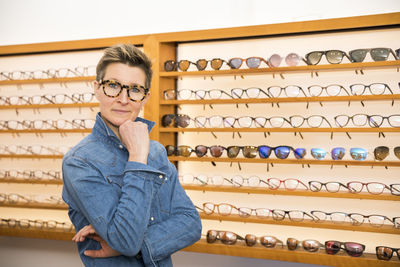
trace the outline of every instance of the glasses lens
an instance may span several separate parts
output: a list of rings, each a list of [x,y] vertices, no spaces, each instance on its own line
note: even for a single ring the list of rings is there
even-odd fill
[[[178,146],[178,147],[176,152],[178,157],[179,156],[189,157],[193,151],[191,147],[187,146],[183,146],[185,145],[181,146]]]
[[[356,49],[358,50],[353,50],[349,52],[350,60],[351,58],[352,62],[360,62],[364,61],[365,58],[368,50],[364,49]]]
[[[380,183],[376,183],[372,182],[373,183],[367,183],[366,186],[369,193],[374,194],[379,194],[383,193],[383,192],[386,187],[384,184]]]
[[[203,145],[199,145],[195,147],[195,152],[198,157],[204,157],[202,156],[206,155],[208,148],[208,147]]]
[[[211,62],[211,66],[214,70],[218,70],[222,67],[223,61],[222,59],[216,58],[217,59],[213,59]]]
[[[340,251],[341,243],[338,241],[326,241],[325,244],[325,249],[327,253],[332,255],[336,254]]]
[[[390,126],[395,127],[400,127],[400,115],[392,115],[388,117],[388,121],[390,125]]]
[[[176,62],[172,60],[169,60],[164,63],[164,67],[165,71],[175,71],[176,69]]]
[[[208,119],[209,121],[210,126],[213,128],[221,127],[222,126],[224,121],[223,117],[219,116],[213,116]]]
[[[238,122],[239,126],[243,128],[247,128],[251,127],[253,119],[252,118],[247,116],[248,117],[242,117],[238,118]]]
[[[187,127],[190,123],[190,117],[187,115],[178,114],[176,117],[176,120],[177,126],[183,127],[183,128]]]
[[[175,151],[175,147],[171,145],[167,145],[166,147],[167,155],[170,156],[174,155]]]
[[[341,63],[341,62],[343,58],[345,53],[343,51],[337,50],[329,50],[331,51],[327,51],[326,54],[327,61],[332,64],[337,64]]]
[[[306,153],[306,149],[304,148],[296,148],[294,151],[295,158],[298,159],[303,159],[305,157]]]
[[[311,191],[316,192],[320,191],[322,188],[322,183],[321,183],[317,181],[310,181],[309,183],[309,187]]]
[[[287,241],[287,248],[290,250],[296,250],[298,245],[298,240],[294,238],[288,238]]]
[[[174,114],[166,114],[168,115],[164,115],[162,118],[162,126],[165,127],[170,126],[175,116]]]
[[[200,59],[196,62],[196,66],[199,71],[200,71],[204,70],[207,66],[208,61],[204,59]]]
[[[289,97],[298,97],[300,93],[301,88],[297,86],[291,85],[290,85],[285,88],[285,94]]]
[[[354,95],[363,95],[366,87],[364,86],[366,85],[360,84],[355,84],[350,86],[351,92]]]
[[[246,58],[246,63],[249,68],[257,68],[259,67],[261,63],[261,59],[257,57],[251,57],[247,59]]]
[[[221,204],[217,206],[218,208],[218,213],[221,215],[225,216],[230,215],[232,210],[232,206],[228,204]]]
[[[164,99],[167,100],[175,100],[176,98],[176,91],[173,89],[168,90],[164,91]]]
[[[104,93],[108,96],[112,97],[116,97],[121,91],[121,86],[118,82],[110,80],[111,81],[104,81],[103,83],[103,87]]]
[[[272,86],[267,89],[268,90],[268,94],[273,97],[279,97],[282,91],[282,88],[278,86]]]
[[[273,128],[281,128],[283,125],[285,121],[285,118],[281,117],[271,117],[269,120],[270,123]]]
[[[207,232],[207,236],[206,238],[208,243],[214,243],[217,239],[218,232],[214,230],[208,230]]]
[[[239,69],[241,67],[243,60],[240,58],[233,58],[229,60],[229,66],[233,69]]]
[[[376,61],[383,61],[387,60],[388,57],[390,52],[390,49],[386,48],[373,48],[375,49],[371,49],[370,54],[373,60]]]
[[[247,246],[254,246],[256,244],[257,240],[256,236],[251,234],[247,234],[245,237],[245,241]]]
[[[326,87],[327,94],[330,96],[335,96],[339,95],[342,87],[339,85],[330,85]]]
[[[279,67],[280,64],[282,60],[282,57],[281,56],[277,54],[273,54],[268,60],[270,66],[273,67]]]
[[[314,252],[318,251],[320,247],[320,243],[318,241],[314,240],[304,240],[303,242],[302,240],[302,245],[305,250],[310,252]]]
[[[178,65],[179,69],[183,71],[187,71],[190,65],[190,62],[187,60],[182,60],[180,61],[179,61]]]
[[[375,95],[379,95],[383,94],[387,86],[386,84],[380,83],[374,83],[369,86],[371,93],[371,94]]]
[[[383,117],[379,115],[372,115],[374,116],[369,116],[368,121],[368,122],[371,128],[372,127],[380,127],[382,125],[384,117]]]
[[[270,236],[264,236],[260,237],[260,243],[264,246],[270,248],[275,247],[277,243],[278,240],[274,237]]]
[[[209,91],[208,92],[211,99],[220,99],[223,93],[223,91],[217,89],[213,89]]]
[[[237,239],[237,235],[234,233],[226,231],[227,232],[220,232],[220,234],[221,242],[227,245],[232,245],[236,243]]]
[[[349,255],[354,257],[358,257],[362,255],[365,248],[365,246],[361,244],[352,242],[347,242],[343,244],[346,251]]]
[[[274,149],[274,150],[276,157],[280,159],[286,159],[289,155],[291,149],[289,148],[291,147],[285,146],[279,146]]]
[[[225,148],[221,146],[211,146],[210,148],[210,152],[213,157],[220,157],[222,154]]]
[[[400,159],[400,146],[394,148],[394,153],[397,158]]]
[[[229,146],[227,149],[227,153],[229,158],[233,158],[237,157],[237,156],[239,152],[241,147],[237,146]]]
[[[268,146],[259,146],[258,149],[259,154],[260,158],[269,158],[269,157],[271,153],[272,148]]]
[[[323,53],[324,52],[314,51],[316,52],[311,52],[306,55],[306,60],[309,65],[315,65],[319,63],[322,57]]]
[[[315,148],[311,149],[311,154],[315,159],[320,160],[324,159],[326,155],[326,151],[323,149],[318,148]]]
[[[345,153],[345,148],[341,147],[336,147],[338,148],[333,148],[331,151],[331,156],[333,160],[340,160],[344,157]]]
[[[178,91],[178,99],[181,100],[181,99],[183,100],[187,100],[191,98],[193,92],[191,91],[193,90],[187,89],[183,89]]]
[[[350,150],[350,154],[353,159],[356,160],[365,160],[367,156],[367,150],[362,148],[351,148]]]
[[[194,119],[196,128],[197,127],[204,128],[206,127],[206,123],[208,119],[207,118],[203,116],[198,116],[200,117],[195,117]]]
[[[322,87],[318,85],[316,85],[308,87],[308,89],[310,96],[320,96],[322,92],[323,88]]]
[[[375,159],[381,161],[383,160],[388,156],[389,152],[389,148],[385,146],[379,146],[374,149],[374,153]]]
[[[143,100],[145,96],[147,93],[145,88],[141,86],[135,85],[128,90],[128,92],[129,98],[133,101],[139,101]]]
[[[243,155],[247,158],[255,158],[257,155],[257,147],[253,146],[244,146],[243,149]]]
[[[393,250],[391,248],[382,246],[378,246],[377,248],[376,246],[376,254],[378,259],[381,260],[389,260],[391,259],[393,254]]]
[[[244,90],[240,88],[235,88],[231,90],[231,94],[233,98],[238,98],[238,99],[242,98],[242,96],[244,92]]]
[[[300,56],[298,54],[294,53],[291,53],[286,56],[285,61],[288,66],[294,66],[298,65],[298,64],[300,61]]]

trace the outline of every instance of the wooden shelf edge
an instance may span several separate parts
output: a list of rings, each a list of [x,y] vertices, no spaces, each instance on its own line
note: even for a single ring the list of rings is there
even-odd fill
[[[336,255],[329,255],[323,252],[325,250],[315,253],[309,252],[299,249],[295,251],[290,251],[285,248],[281,249],[275,248],[267,248],[259,246],[249,247],[243,244],[227,245],[219,243],[208,244],[204,239],[202,239],[190,246],[183,249],[183,251],[213,254],[242,257],[263,259],[295,262],[302,263],[315,264],[333,266],[341,266],[345,267],[352,266],[398,266],[399,263],[397,259],[386,261],[378,260],[375,254],[365,253],[360,257],[352,257],[342,252]]]
[[[19,105],[0,105],[0,109],[24,109],[51,108],[79,108],[86,107],[90,108],[99,106],[99,103],[92,102],[94,103],[80,103],[60,104],[39,104]]]
[[[66,205],[57,204],[45,203],[26,203],[22,204],[18,203],[16,204],[0,203],[0,207],[5,207],[20,208],[39,209],[43,209],[62,210],[68,210],[68,206]]]
[[[27,184],[48,184],[57,185],[61,185],[63,184],[62,180],[57,180],[39,179],[27,179],[9,178],[0,178],[0,183],[8,183]]]
[[[91,127],[90,129],[48,129],[44,130],[36,129],[16,130],[0,130],[0,134],[3,133],[23,134],[24,133],[91,133],[92,131]]]
[[[207,186],[187,185],[183,184],[183,189],[188,190],[203,191],[218,192],[247,193],[248,194],[264,194],[277,195],[300,196],[313,197],[336,198],[342,198],[376,200],[396,201],[400,201],[400,196],[389,194],[383,194],[377,195],[366,193],[361,193],[355,194],[342,192],[332,193],[325,191],[314,192],[310,191],[300,190],[288,190],[280,189],[274,190],[266,188],[248,187],[218,186]]]
[[[32,229],[10,228],[4,227],[0,227],[0,236],[22,237],[42,239],[57,240],[71,241],[73,236],[75,235],[75,232],[67,232],[60,230],[48,230]]]

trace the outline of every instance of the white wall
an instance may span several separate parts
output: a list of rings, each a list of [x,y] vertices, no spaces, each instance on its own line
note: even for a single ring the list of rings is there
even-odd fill
[[[332,1],[322,4],[320,0],[309,0],[299,1],[293,0],[267,1],[247,0],[249,1],[227,0],[213,1],[209,0],[195,1],[172,0],[166,1],[135,1],[119,0],[109,1],[103,0],[93,1],[71,0],[67,1],[45,0],[0,0],[0,45],[20,44],[98,38],[155,33],[252,25],[342,17],[393,12],[400,12],[400,1],[396,0],[346,1],[342,0]],[[0,266],[12,267],[17,266],[80,266],[80,261],[75,247],[72,242],[5,237],[0,237]],[[266,266],[303,266],[300,264],[223,256],[181,252],[174,255],[175,266]]]

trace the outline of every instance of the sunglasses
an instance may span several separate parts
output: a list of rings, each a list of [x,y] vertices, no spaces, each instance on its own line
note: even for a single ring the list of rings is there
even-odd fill
[[[227,149],[227,153],[229,158],[236,158],[241,150],[242,150],[243,156],[247,158],[255,158],[257,155],[258,148],[254,146],[230,146],[225,149]]]
[[[368,153],[366,149],[362,148],[352,148],[351,147],[350,152],[351,157],[355,160],[366,160],[367,155]],[[338,147],[331,150],[331,156],[333,160],[340,160],[344,157],[345,151],[345,149],[341,147]],[[324,159],[327,153],[324,149],[318,148],[312,148],[311,150],[311,154],[315,159],[320,160]]]
[[[368,52],[370,53],[371,57],[374,61],[386,61],[391,53],[397,61],[398,58],[394,52],[391,48],[372,48],[370,49],[358,49],[350,51],[349,54],[351,62],[363,62]]]
[[[189,116],[188,115],[180,114],[167,114],[162,117],[161,122],[162,126],[165,127],[171,126],[172,123],[174,127],[180,127],[185,128],[188,126],[189,126],[191,120]]]
[[[287,248],[290,250],[296,250],[299,246],[303,247],[303,249],[309,252],[315,252],[319,251],[320,247],[324,247],[323,246],[319,241],[315,240],[307,239],[309,240],[304,240],[301,242],[298,240],[294,238],[288,238],[286,244],[287,242]]]
[[[314,192],[318,192],[322,190],[322,187],[326,187],[324,188],[329,192],[334,193],[339,192],[341,187],[347,189],[349,188],[345,185],[339,182],[332,182],[322,183],[318,181],[310,181],[308,182],[309,186],[309,189]]]
[[[396,253],[400,261],[400,253],[399,255],[400,248],[394,248],[383,246],[377,246],[376,249],[376,255],[379,260],[390,260],[392,257],[394,252],[395,253]]]
[[[325,250],[327,254],[331,254],[332,255],[336,254],[342,249],[346,251],[348,255],[355,257],[360,257],[363,253],[365,249],[365,245],[353,242],[343,242],[332,240],[330,240],[325,242]]]
[[[194,150],[189,146],[183,145],[178,146],[176,147],[172,145],[168,145],[165,147],[167,152],[167,156],[174,156],[172,155],[180,156],[189,157]]]
[[[244,238],[232,232],[228,231],[222,231],[212,230],[208,230],[207,233],[206,239],[208,243],[213,243],[217,241],[215,240],[219,240],[224,244],[228,245],[232,245],[236,243],[238,239],[240,240],[244,240]]]
[[[379,146],[374,149],[374,155],[375,159],[381,161],[385,159],[389,154],[389,147],[385,146]],[[394,148],[394,153],[397,158],[400,159],[400,146]]]
[[[272,248],[276,247],[277,244],[280,244],[283,248],[283,242],[275,237],[273,236],[263,236],[259,237],[259,238],[252,234],[247,234],[245,237],[245,241],[247,246],[253,246],[257,244],[257,240],[261,245],[268,248]]]
[[[188,60],[182,60],[178,61],[170,60],[166,60],[164,64],[164,70],[168,72],[173,71],[177,71],[178,69],[182,71],[187,71],[191,64],[195,65],[197,64]]]
[[[259,68],[262,62],[263,62],[267,64],[268,67],[269,65],[269,64],[264,58],[260,57],[250,57],[245,59],[236,57],[237,58],[232,58],[228,61],[228,65],[233,69],[238,69],[242,66],[243,62],[246,62],[246,64],[250,69]]]
[[[224,150],[226,150],[226,148],[222,146],[216,145],[210,146],[210,147],[202,145],[197,145],[194,150],[196,154],[198,157],[202,157],[206,155],[208,151],[209,150],[212,157],[221,157],[223,153]]]
[[[350,60],[349,56],[344,52],[339,50],[329,50],[325,51],[313,51],[305,55],[306,63],[309,65],[317,65],[320,61],[322,59],[323,55],[325,55],[327,60],[330,64],[337,64],[341,63],[344,57],[348,58],[350,62]]]
[[[306,154],[302,151],[295,152],[295,150],[293,147],[287,146],[282,146],[272,147],[265,145],[261,145],[263,146],[258,146],[258,150],[260,158],[269,158],[270,155],[273,150],[277,158],[281,159],[285,159],[289,157],[290,151],[293,151],[295,154],[296,155],[300,157],[305,155]]]

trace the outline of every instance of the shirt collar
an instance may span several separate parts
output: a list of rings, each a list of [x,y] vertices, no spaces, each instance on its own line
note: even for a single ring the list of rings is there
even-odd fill
[[[98,112],[96,116],[96,122],[93,128],[93,131],[99,132],[108,136],[117,138],[117,137],[113,131],[109,128],[103,119],[100,114],[100,112]],[[150,134],[150,130],[151,131],[155,124],[155,122],[139,117],[138,116],[135,120],[135,121],[139,121],[144,123],[148,126],[148,130]]]

